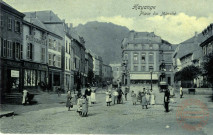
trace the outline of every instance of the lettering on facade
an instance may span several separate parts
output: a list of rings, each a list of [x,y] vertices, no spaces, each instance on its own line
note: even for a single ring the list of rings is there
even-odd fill
[[[40,39],[36,38],[32,35],[26,35],[26,40],[29,41],[43,45],[46,45],[46,40],[44,39]]]
[[[10,61],[7,61],[7,65],[9,66],[20,67],[21,65],[21,63],[14,62]]]

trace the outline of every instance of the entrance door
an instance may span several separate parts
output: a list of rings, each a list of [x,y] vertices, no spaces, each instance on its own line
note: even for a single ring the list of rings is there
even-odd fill
[[[7,82],[8,92],[19,92],[20,83],[19,70],[8,69],[7,72]]]
[[[171,85],[171,77],[168,77],[168,85]]]

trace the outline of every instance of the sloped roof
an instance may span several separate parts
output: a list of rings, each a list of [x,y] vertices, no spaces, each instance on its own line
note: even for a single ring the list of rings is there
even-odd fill
[[[11,11],[23,17],[26,16],[24,14],[11,6],[2,0],[0,0],[0,4],[1,4],[11,9]],[[1,8],[2,8],[2,7],[1,6]]]
[[[24,12],[25,15],[29,17],[35,17],[33,18],[37,17],[43,22],[63,22],[54,12],[50,10],[45,10],[47,11],[42,11],[28,12]]]
[[[203,36],[201,33],[196,36],[193,36],[193,37],[181,43],[180,42],[179,49],[177,55],[178,58],[180,58],[188,54],[192,53],[194,57],[194,59],[197,58],[201,57],[202,53],[202,49],[199,44],[203,41]]]

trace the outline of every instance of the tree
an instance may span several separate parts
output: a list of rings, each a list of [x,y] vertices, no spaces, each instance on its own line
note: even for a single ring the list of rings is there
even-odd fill
[[[207,81],[211,84],[213,84],[213,53],[210,53],[210,54],[204,57],[203,67],[204,71],[204,75],[207,77]]]
[[[192,81],[195,79],[200,75],[201,75],[202,71],[201,73],[201,69],[193,65],[189,65],[191,66],[184,67],[182,70],[175,73],[174,79],[176,82],[179,81],[191,81],[190,83],[192,84]]]
[[[213,52],[208,55],[204,57],[203,67],[204,71],[204,76],[208,77],[207,78],[207,81],[211,84],[211,88],[213,85]],[[212,96],[212,101],[213,99],[213,94]],[[212,89],[213,91],[213,88]]]

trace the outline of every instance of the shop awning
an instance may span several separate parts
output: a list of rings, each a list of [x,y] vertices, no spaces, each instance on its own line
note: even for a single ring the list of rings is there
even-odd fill
[[[151,74],[130,74],[130,80],[151,80]],[[158,80],[158,75],[156,74],[152,74],[152,80]]]

